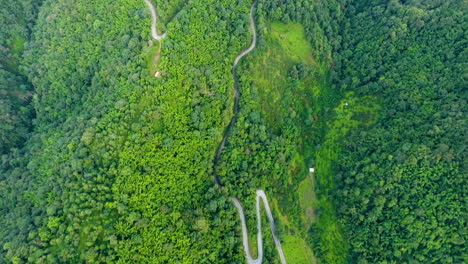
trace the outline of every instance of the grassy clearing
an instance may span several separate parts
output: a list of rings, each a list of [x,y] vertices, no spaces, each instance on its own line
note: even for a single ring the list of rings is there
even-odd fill
[[[283,125],[284,113],[288,111],[294,115],[298,115],[307,108],[313,107],[310,98],[318,95],[321,82],[317,76],[324,71],[314,61],[312,55],[312,48],[305,38],[303,27],[297,23],[281,24],[283,23],[272,23],[269,28],[265,37],[267,43],[267,48],[263,51],[261,55],[256,57],[251,72],[256,87],[258,87],[259,100],[271,127],[277,131]],[[288,74],[292,67],[302,63],[313,72],[307,76],[307,77],[292,84]]]
[[[22,36],[18,34],[17,34],[13,36],[12,47],[11,45],[12,52],[18,56],[22,54],[24,50],[24,45],[26,41],[26,39]]]
[[[285,257],[290,264],[307,264],[318,263],[313,253],[306,242],[302,239],[298,237],[292,236],[286,236],[284,240],[283,247]]]
[[[309,241],[314,245],[322,263],[345,263],[348,254],[346,241],[342,234],[331,198],[334,188],[334,162],[338,159],[343,139],[350,130],[371,124],[377,110],[375,98],[357,98],[351,92],[340,96],[340,92],[333,89],[328,78],[328,66],[314,60],[312,48],[305,38],[303,27],[296,23],[283,24],[274,22],[268,25],[265,36],[266,48],[259,50],[257,55],[252,61],[251,74],[254,84],[254,95],[258,97],[259,107],[267,119],[270,129],[275,133],[279,133],[293,121],[295,127],[299,128],[301,137],[297,139],[296,155],[284,165],[288,167],[288,189],[283,191],[286,195],[272,200],[280,223],[287,230],[289,243],[285,250],[291,263],[312,263],[314,258],[310,258],[310,247],[304,242],[306,246],[298,246],[299,241]],[[307,70],[306,77],[298,80],[290,77],[290,70],[299,64],[303,64]],[[316,172],[313,179],[307,170],[313,161],[316,165]]]
[[[311,46],[308,42],[305,37],[304,29],[302,25],[298,23],[293,23],[285,24],[276,22],[271,24],[271,32],[272,38],[282,47],[282,52],[286,54],[289,59],[299,62],[302,61],[309,64],[315,64],[312,54],[313,51]]]
[[[153,77],[157,71],[157,67],[160,59],[161,53],[160,55],[161,51],[160,48],[161,42],[153,40],[152,40],[154,44],[152,47],[145,47],[143,51],[144,56],[147,67],[148,70],[149,68],[149,74]]]
[[[315,222],[315,214],[314,212],[317,206],[316,196],[314,190],[314,180],[313,175],[309,175],[311,176],[305,178],[300,184],[298,190],[299,201],[303,214],[301,214],[304,227],[307,231],[311,224]]]
[[[308,208],[313,205],[313,201],[307,201],[314,193],[312,183],[298,188],[299,183],[308,175],[305,153],[301,145],[306,145],[306,142],[312,138],[311,119],[310,109],[314,109],[314,100],[320,93],[321,87],[325,82],[324,71],[313,59],[313,50],[305,37],[302,25],[295,23],[284,24],[280,23],[271,23],[264,38],[267,42],[266,48],[258,50],[258,55],[251,61],[254,65],[249,69],[253,80],[255,92],[253,93],[259,103],[259,108],[267,119],[268,124],[273,133],[281,133],[289,120],[293,120],[295,126],[304,131],[303,136],[297,139],[298,143],[294,157],[284,165],[288,167],[288,190],[282,190],[288,195],[271,199],[280,225],[285,229],[287,235],[283,245],[288,263],[315,263],[315,257],[306,241],[309,241],[308,228],[301,223],[307,220],[306,210],[302,210],[298,198],[303,193],[307,194],[302,200],[302,204]],[[289,73],[297,64],[303,64],[308,71],[306,77],[299,80],[290,78]]]

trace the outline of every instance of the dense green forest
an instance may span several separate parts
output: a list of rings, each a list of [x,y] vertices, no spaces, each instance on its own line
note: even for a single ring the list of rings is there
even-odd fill
[[[376,118],[375,125],[367,129],[358,129],[351,131],[346,140],[337,167],[336,179],[339,185],[336,194],[339,214],[347,230],[351,248],[351,262],[362,263],[466,263],[466,203],[467,159],[466,152],[467,140],[466,103],[467,97],[466,74],[468,54],[466,32],[467,28],[466,1],[408,1],[402,4],[397,1],[386,4],[375,1],[360,1],[359,5],[349,10],[349,21],[343,27],[344,44],[341,49],[341,89],[354,91],[357,95],[377,97],[382,107],[377,116],[363,116],[355,118]]]
[[[32,120],[34,117],[34,111],[31,105],[31,101],[33,93],[31,85],[25,75],[22,65],[21,57],[25,47],[25,43],[31,33],[33,22],[37,14],[37,7],[41,1],[8,1],[3,2],[0,11],[1,18],[0,23],[0,126],[0,155],[7,153],[12,148],[21,147],[28,136],[32,126]]]
[[[288,263],[466,263],[467,126],[467,1],[411,0],[257,0],[255,16],[259,45],[240,62],[238,70],[240,96],[239,111],[219,163],[213,167],[216,150],[232,117],[235,93],[232,69],[233,59],[250,44],[249,13],[253,0],[152,0],[158,12],[158,31],[169,33],[159,44],[151,39],[149,10],[142,0],[93,1],[77,0],[3,0],[0,13],[0,263],[245,263],[239,217],[229,197],[237,197],[244,205],[250,235],[256,233],[255,191],[262,188],[267,194]],[[264,230],[264,263],[280,263],[270,231]],[[218,173],[224,189],[219,191],[213,183],[213,171]]]

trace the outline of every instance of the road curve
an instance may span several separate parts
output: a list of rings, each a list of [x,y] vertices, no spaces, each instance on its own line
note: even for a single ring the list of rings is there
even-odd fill
[[[234,63],[233,64],[235,68],[239,62],[243,57],[249,53],[255,48],[257,39],[257,35],[256,30],[254,18],[254,11],[256,3],[255,1],[250,10],[250,28],[252,29],[253,33],[253,39],[251,44],[250,47],[245,50],[238,55],[235,59]]]
[[[162,35],[158,35],[156,25],[157,27],[157,17],[156,10],[154,6],[151,2],[150,0],[144,0],[144,1],[150,10],[151,15],[152,19],[152,23],[151,30],[152,36],[154,39],[159,41],[160,40],[166,37],[167,33],[168,32],[163,33]]]
[[[260,203],[260,199],[262,200],[268,217],[273,238],[279,254],[282,264],[286,264],[286,260],[279,240],[276,235],[276,230],[273,217],[266,195],[263,190],[257,190],[256,195],[257,227],[257,249],[258,254],[256,259],[253,258],[249,249],[248,232],[247,230],[243,208],[237,198],[231,198],[234,204],[238,209],[242,225],[243,244],[248,264],[261,264],[263,260],[263,244],[261,224]]]

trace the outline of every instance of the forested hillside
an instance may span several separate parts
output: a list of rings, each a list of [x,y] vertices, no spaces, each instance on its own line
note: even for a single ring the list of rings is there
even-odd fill
[[[323,139],[326,128],[325,120],[333,115],[333,109],[339,97],[339,93],[330,81],[332,77],[332,50],[339,45],[340,41],[333,42],[329,40],[339,31],[339,23],[342,18],[341,5],[340,1],[259,1],[256,13],[259,39],[259,46],[239,68],[241,92],[239,118],[227,142],[226,150],[218,168],[227,190],[242,201],[247,210],[249,229],[254,231],[256,227],[254,204],[253,202],[256,189],[265,189],[274,206],[279,228],[278,234],[283,237],[286,257],[297,263],[316,263],[311,249],[314,244],[328,252],[328,256],[319,256],[319,262],[343,263],[346,256],[346,245],[338,226],[333,221],[334,215],[333,208],[322,215],[326,217],[317,217],[318,206],[331,207],[329,195],[325,195],[321,202],[315,201],[312,175],[307,171],[314,163],[314,152]],[[273,246],[273,240],[264,231],[266,252],[269,262],[278,258]],[[309,229],[319,224],[320,233],[309,234]]]
[[[118,261],[122,263],[220,263],[239,262],[242,258],[234,227],[234,209],[227,206],[226,199],[213,190],[210,168],[213,150],[223,130],[223,116],[228,115],[228,87],[233,87],[229,65],[246,35],[245,14],[249,4],[232,7],[228,1],[193,1],[180,7],[179,15],[166,25],[172,36],[164,41],[159,69],[164,76],[160,80],[150,76],[146,64],[147,56],[155,56],[144,52],[150,38],[150,17],[144,1],[44,1],[34,29],[34,39],[29,43],[24,60],[28,77],[35,88],[36,129],[24,148],[25,156],[4,157],[2,165],[1,191],[2,211],[1,226],[2,262],[29,263],[106,263]]]
[[[377,122],[372,128],[353,130],[346,139],[345,147],[338,164],[337,182],[339,183],[336,202],[351,245],[351,263],[466,263],[466,225],[467,137],[466,80],[468,55],[467,50],[467,6],[465,1],[393,1],[387,4],[382,1],[358,1],[352,8],[348,9],[348,19],[343,28],[344,44],[341,51],[341,89],[353,91],[360,95],[377,97],[382,107],[377,116],[358,116],[354,118],[376,118]]]
[[[1,19],[0,22],[0,155],[5,154],[13,147],[20,147],[27,137],[32,125],[32,119],[34,116],[34,112],[30,104],[32,96],[32,88],[27,79],[22,68],[21,58],[24,50],[26,41],[30,36],[32,27],[37,14],[37,8],[41,1],[28,0],[16,1],[4,0],[0,12]]]
[[[256,0],[254,16],[258,37],[257,47],[240,61],[237,72],[240,96],[239,109],[218,163],[213,160],[233,115],[234,98],[233,61],[253,40],[248,16],[253,0],[151,0],[157,9],[159,33],[167,32],[167,37],[158,42],[151,38],[151,14],[143,0],[92,1],[80,0],[3,0],[0,13],[0,263],[245,263],[239,217],[230,197],[237,197],[244,206],[251,246],[256,256],[256,223],[255,195],[258,188],[266,191],[288,264],[333,263],[466,263],[466,193],[467,179],[466,135],[467,1],[299,0]],[[266,219],[263,215],[264,263],[281,263]],[[214,171],[218,175],[223,188],[214,187]]]

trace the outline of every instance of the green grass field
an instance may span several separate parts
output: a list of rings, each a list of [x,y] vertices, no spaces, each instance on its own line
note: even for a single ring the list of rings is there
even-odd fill
[[[305,108],[312,107],[310,100],[311,97],[318,95],[320,89],[321,81],[310,75],[299,82],[291,85],[288,75],[289,70],[295,65],[302,63],[315,71],[321,72],[322,70],[313,59],[311,46],[305,38],[303,28],[300,24],[294,23],[285,24],[279,23],[271,23],[268,33],[265,37],[268,43],[266,50],[262,51],[262,55],[255,57],[254,66],[251,73],[258,90],[260,98],[261,106],[268,119],[270,126],[274,129],[281,127],[284,123],[282,119],[284,111],[289,109],[296,112],[304,112]],[[281,105],[284,107],[277,107]]]
[[[304,62],[308,64],[314,64],[314,60],[312,55],[313,51],[311,46],[305,37],[304,29],[302,25],[298,23],[290,23],[286,24],[277,22],[271,24],[271,36],[281,47],[283,52],[288,58],[290,60],[298,62]]]
[[[303,214],[301,215],[304,228],[306,231],[310,226],[311,224],[315,222],[315,217],[316,219],[315,212],[317,205],[316,196],[314,190],[314,180],[313,175],[310,175],[301,182],[299,186],[298,193],[299,201]]]
[[[318,263],[312,251],[307,243],[302,239],[298,237],[292,236],[286,236],[283,243],[283,248],[286,260],[291,264],[313,264]]]
[[[149,75],[154,76],[157,70],[157,67],[160,59],[161,53],[160,55],[159,48],[160,42],[153,40],[152,39],[153,44],[152,48],[148,46],[144,48],[143,53],[144,54],[147,67],[148,70],[149,68]]]

